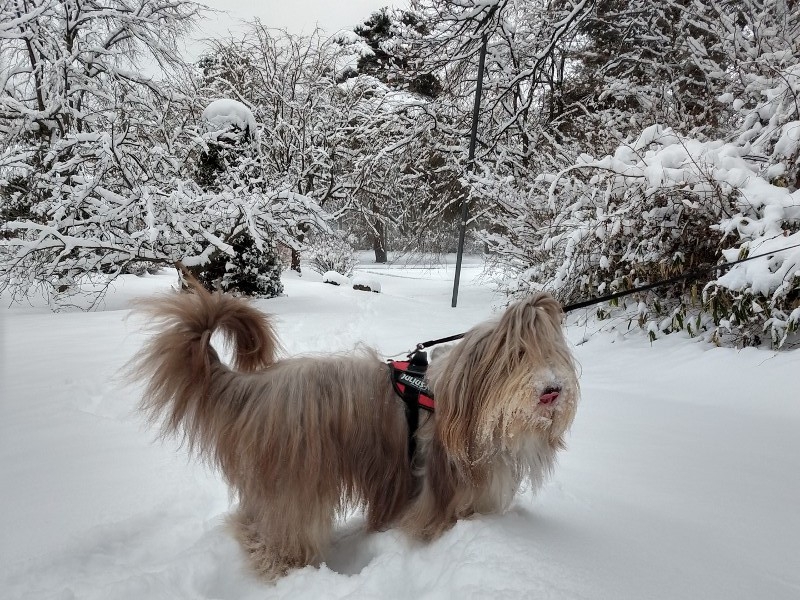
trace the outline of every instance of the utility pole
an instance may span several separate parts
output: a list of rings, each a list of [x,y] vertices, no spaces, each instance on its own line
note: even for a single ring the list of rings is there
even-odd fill
[[[488,36],[485,32],[482,37],[482,43],[480,52],[475,95],[474,102],[467,168],[470,171],[474,169],[474,160],[482,90],[484,73],[484,69],[488,40]],[[456,266],[451,306],[455,308],[457,304],[466,228],[468,217],[468,205],[469,197],[466,193],[462,198],[461,205],[461,216]]]

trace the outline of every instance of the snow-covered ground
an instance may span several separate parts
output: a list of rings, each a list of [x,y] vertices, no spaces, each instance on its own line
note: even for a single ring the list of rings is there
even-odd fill
[[[230,504],[226,487],[215,473],[191,459],[172,441],[160,442],[135,411],[137,390],[121,386],[114,374],[142,343],[141,323],[127,318],[129,299],[168,288],[174,276],[165,274],[121,281],[99,312],[52,314],[36,307],[3,309],[0,432],[0,599],[115,599],[420,598],[751,599],[798,599],[800,595],[800,400],[797,393],[800,353],[715,348],[674,334],[651,345],[643,335],[594,334],[574,348],[582,368],[582,403],[565,453],[551,482],[535,497],[523,493],[508,514],[462,521],[438,541],[424,546],[409,541],[396,531],[364,535],[357,515],[340,524],[325,565],[295,572],[272,586],[249,577],[239,550],[222,525]],[[288,352],[327,351],[368,343],[387,355],[402,352],[421,341],[461,331],[490,315],[503,302],[479,278],[481,264],[467,261],[457,310],[449,308],[453,268],[362,265],[356,273],[381,281],[381,294],[325,285],[317,274],[285,275],[286,297],[258,302],[260,308],[275,315]],[[586,338],[587,329],[572,326],[568,334],[575,343]]]

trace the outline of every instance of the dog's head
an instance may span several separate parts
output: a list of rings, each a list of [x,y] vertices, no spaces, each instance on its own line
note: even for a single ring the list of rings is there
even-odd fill
[[[554,451],[564,446],[564,435],[574,419],[579,390],[574,361],[566,344],[561,325],[562,313],[560,305],[548,294],[537,294],[527,299],[512,304],[498,320],[480,325],[467,332],[462,341],[433,363],[430,375],[436,399],[435,437],[452,461],[461,469],[471,473],[472,468],[500,453],[515,455],[523,451],[532,440]]]

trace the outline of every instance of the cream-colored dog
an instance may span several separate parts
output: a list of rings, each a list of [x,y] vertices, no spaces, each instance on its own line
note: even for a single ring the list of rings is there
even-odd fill
[[[435,411],[421,413],[413,461],[409,459],[409,435],[405,405],[391,385],[388,365],[374,353],[277,358],[278,346],[270,319],[243,300],[197,288],[192,293],[179,293],[147,302],[142,307],[161,328],[132,363],[132,376],[148,381],[142,407],[153,421],[163,421],[163,432],[183,434],[191,447],[219,467],[240,501],[231,522],[256,571],[272,580],[292,569],[317,562],[330,538],[334,517],[353,505],[363,507],[370,531],[399,526],[417,539],[434,539],[460,519],[476,513],[503,513],[526,478],[536,488],[553,468],[555,453],[564,446],[564,436],[574,418],[578,397],[576,370],[562,332],[560,304],[543,293],[511,305],[498,319],[476,326],[432,365],[426,377],[435,398]],[[214,331],[222,332],[234,348],[232,369],[222,363],[209,341]]]

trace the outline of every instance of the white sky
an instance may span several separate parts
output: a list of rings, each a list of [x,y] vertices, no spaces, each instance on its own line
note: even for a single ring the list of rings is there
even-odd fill
[[[310,33],[317,24],[328,33],[332,34],[344,28],[351,28],[366,19],[374,12],[385,6],[401,6],[407,3],[403,0],[197,0],[202,4],[224,12],[211,15],[210,19],[201,22],[199,29],[192,37],[196,39],[225,35],[228,31],[236,31],[238,22],[259,17],[267,27],[284,28],[293,33]],[[198,52],[193,48],[189,48],[190,55]]]

